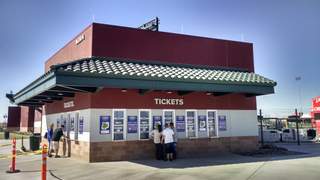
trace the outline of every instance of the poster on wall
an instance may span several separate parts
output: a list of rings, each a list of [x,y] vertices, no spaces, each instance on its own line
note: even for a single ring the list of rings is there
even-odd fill
[[[226,131],[227,130],[226,117],[225,115],[219,115],[218,117],[219,131]]]
[[[114,127],[113,125],[114,133],[114,140],[123,140],[124,138],[124,119],[120,118],[118,119],[114,119]]]
[[[199,131],[200,132],[206,132],[206,116],[204,115],[199,115],[198,117]]]
[[[74,131],[74,117],[71,117],[70,127],[70,131]]]
[[[176,116],[176,126],[175,124],[176,128],[176,131],[179,132],[185,132],[185,116]]]
[[[147,111],[140,111],[140,139],[149,139],[149,127],[150,117],[150,113]]]
[[[57,122],[57,123],[56,127],[59,128],[60,126],[60,119],[58,117]]]
[[[209,137],[213,137],[216,136],[215,123],[216,115],[215,117],[216,113],[215,111],[208,111],[208,125],[209,133]]]
[[[84,120],[83,116],[81,116],[79,122],[79,134],[83,134],[84,126]]]
[[[153,128],[156,129],[156,127],[159,123],[162,127],[162,116],[153,116]]]
[[[110,127],[111,117],[109,116],[100,116],[100,134],[110,134]]]
[[[137,133],[138,129],[138,127],[137,116],[128,116],[127,123],[127,129],[128,133]]]

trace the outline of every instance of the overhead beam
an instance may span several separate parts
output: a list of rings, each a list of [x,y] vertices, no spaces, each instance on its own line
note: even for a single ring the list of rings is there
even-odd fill
[[[149,89],[139,89],[138,91],[140,95],[143,95],[147,93],[148,92],[153,91]]]
[[[246,93],[245,96],[247,97],[251,97],[260,96],[262,94],[256,94],[250,93]]]
[[[31,99],[45,100],[61,100],[64,98],[60,96],[49,96],[43,95],[39,95],[34,97]]]
[[[229,92],[212,92],[212,95],[215,96],[222,96],[227,95],[232,93]]]
[[[194,91],[177,91],[177,94],[180,96],[186,95],[192,93]]]
[[[53,96],[58,97],[56,96],[61,97],[74,97],[74,93],[68,92],[53,92],[47,91],[42,93],[39,95],[49,96]]]

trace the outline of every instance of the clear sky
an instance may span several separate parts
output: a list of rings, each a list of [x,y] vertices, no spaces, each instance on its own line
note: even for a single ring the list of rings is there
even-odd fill
[[[1,62],[0,71],[0,121],[6,112],[9,102],[4,95],[11,91],[16,92],[44,73],[44,62],[78,33],[91,23],[95,22],[119,25],[123,26],[136,27],[157,16],[160,18],[160,31],[172,32],[232,40],[252,42],[254,47],[255,71],[278,82],[274,95],[263,96],[258,98],[258,108],[262,108],[265,115],[281,115],[292,112],[295,107],[300,107],[298,95],[300,85],[302,106],[305,113],[309,112],[311,104],[311,98],[320,94],[320,83],[318,83],[320,77],[317,73],[320,66],[320,0],[270,0],[266,1],[250,0],[223,0],[219,1],[211,0],[162,0],[157,1],[149,0],[123,1],[119,0],[111,1],[57,0],[53,1],[39,0],[20,1],[14,0],[0,0],[0,58]],[[295,81],[296,76],[302,77],[301,81]]]

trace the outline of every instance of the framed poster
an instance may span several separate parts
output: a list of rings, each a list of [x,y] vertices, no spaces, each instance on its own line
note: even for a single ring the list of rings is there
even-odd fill
[[[177,132],[185,132],[185,116],[176,116],[176,123],[175,127]]]
[[[207,127],[206,122],[206,116],[204,115],[199,115],[198,117],[199,131],[200,132],[206,132],[206,125]]]
[[[140,139],[149,139],[149,130],[150,126],[149,128],[150,120],[150,112],[151,111],[143,110],[139,112],[140,120]]]
[[[84,126],[84,118],[85,117],[81,116],[79,122],[79,134],[83,134]]]
[[[137,133],[138,131],[138,125],[137,116],[128,116],[127,119],[127,129],[128,133]]]
[[[208,110],[207,113],[208,121],[208,125],[207,125],[208,127],[209,137],[215,137],[217,135],[216,130],[216,111],[212,110]]]
[[[109,116],[100,116],[100,134],[110,134],[111,130],[110,132],[110,127],[111,117]]]
[[[74,117],[71,117],[70,126],[70,131],[74,131],[74,123],[75,125],[74,121]]]
[[[162,116],[153,116],[153,128],[156,129],[156,127],[159,123],[162,127],[163,126],[162,123]]]
[[[187,126],[186,124],[187,128],[187,137],[195,137],[197,136],[196,129],[196,111],[190,110],[191,111],[186,111],[186,120]]]
[[[60,126],[60,119],[58,117],[57,122],[56,128],[59,128]]]
[[[218,118],[218,123],[219,131],[226,131],[227,129],[226,120],[226,116],[224,115],[219,115]]]

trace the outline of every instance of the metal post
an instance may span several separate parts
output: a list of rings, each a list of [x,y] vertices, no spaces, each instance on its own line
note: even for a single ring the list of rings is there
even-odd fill
[[[260,125],[261,141],[261,145],[263,146],[264,144],[263,129],[263,124],[262,111],[263,110],[259,109],[259,113]]]
[[[299,132],[298,119],[298,113],[296,108],[295,110],[296,120],[296,124],[297,138],[297,144],[300,145],[300,137]]]

